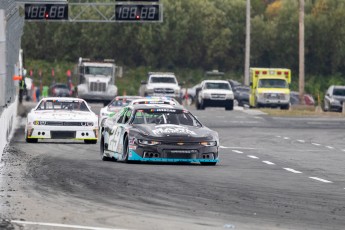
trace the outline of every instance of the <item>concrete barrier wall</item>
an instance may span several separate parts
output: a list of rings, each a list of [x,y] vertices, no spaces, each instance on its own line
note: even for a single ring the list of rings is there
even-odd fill
[[[0,117],[0,162],[3,153],[7,144],[11,139],[14,133],[18,119],[17,118],[18,99],[17,97],[14,103],[13,103],[8,107],[1,112]]]

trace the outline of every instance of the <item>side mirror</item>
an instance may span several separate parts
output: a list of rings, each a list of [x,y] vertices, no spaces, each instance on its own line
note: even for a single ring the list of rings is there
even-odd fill
[[[143,85],[148,83],[144,80],[142,80],[141,83]]]
[[[253,84],[254,83],[250,82],[250,86],[253,86]]]

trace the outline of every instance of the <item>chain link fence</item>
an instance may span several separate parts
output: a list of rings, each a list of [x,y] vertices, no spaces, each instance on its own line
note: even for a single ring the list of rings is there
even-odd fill
[[[19,6],[15,0],[1,0],[0,3],[0,114],[8,107],[15,102],[17,91],[16,81],[13,81],[13,76],[18,73],[18,62],[19,52],[21,44],[21,38],[23,31],[24,21],[24,17],[20,15],[19,10]]]

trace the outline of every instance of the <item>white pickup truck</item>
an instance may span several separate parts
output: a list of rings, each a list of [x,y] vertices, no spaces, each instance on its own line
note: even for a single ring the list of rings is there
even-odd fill
[[[149,72],[148,75],[148,80],[146,81],[142,81],[139,90],[139,96],[144,96],[142,97],[151,96],[163,96],[170,97],[174,98],[180,102],[181,102],[181,88],[178,82],[174,73],[166,72]]]
[[[195,102],[197,110],[202,110],[206,108],[207,107],[225,107],[226,110],[233,110],[234,100],[234,94],[232,90],[231,86],[229,82],[225,80],[205,80],[200,83],[200,87],[196,89],[196,98]]]

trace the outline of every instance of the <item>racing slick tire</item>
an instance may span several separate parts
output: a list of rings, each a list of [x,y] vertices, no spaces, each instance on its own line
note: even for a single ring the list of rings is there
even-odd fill
[[[29,143],[37,143],[38,141],[38,139],[36,138],[26,138],[26,142]]]
[[[123,148],[123,153],[122,158],[124,163],[128,163],[129,149],[129,145],[128,136],[126,135],[124,139]]]
[[[226,110],[233,110],[234,105],[234,101],[232,100],[231,100],[226,104],[225,109]]]
[[[102,161],[109,161],[112,159],[109,157],[105,156],[104,151],[105,147],[104,146],[105,142],[104,144],[104,138],[102,135],[101,139],[100,148],[100,156]]]
[[[218,163],[216,162],[200,162],[201,165],[208,166],[214,166]]]
[[[26,134],[25,141],[28,143],[37,143],[38,141],[38,139],[36,138],[28,138],[27,132]]]
[[[87,144],[96,144],[97,142],[97,140],[84,140],[84,143]]]

